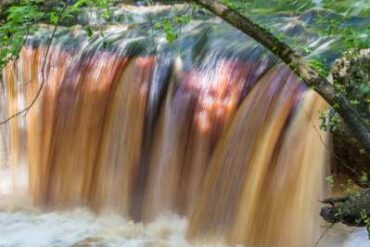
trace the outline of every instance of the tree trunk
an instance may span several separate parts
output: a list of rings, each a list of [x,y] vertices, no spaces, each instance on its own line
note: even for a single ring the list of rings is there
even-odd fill
[[[369,110],[370,104],[367,100],[368,94],[364,93],[362,86],[366,85],[370,86],[370,49],[363,49],[353,54],[353,51],[345,52],[344,56],[336,60],[332,68],[331,74],[332,74],[334,83],[342,88],[348,95],[349,99],[358,101],[359,103],[355,105],[363,119],[367,120],[367,126],[370,126],[370,112]],[[370,187],[370,181],[360,181],[364,174],[370,174],[370,153],[361,152],[361,146],[351,135],[347,129],[341,124],[336,127],[332,136],[333,147],[333,151],[335,159],[335,165],[333,168],[333,173],[338,174],[343,174],[347,175],[358,185],[362,187]]]
[[[286,44],[282,42],[266,29],[260,26],[241,14],[227,7],[218,0],[192,0],[202,6],[251,37],[261,44],[278,57],[291,68],[293,72],[299,76],[307,85],[312,88],[326,100],[338,113],[341,117],[352,135],[356,138],[366,151],[370,155],[370,131],[357,111],[353,108],[345,97],[336,93],[332,84],[325,78],[321,76],[312,68],[309,65],[303,56]],[[4,15],[6,7],[15,4],[20,1],[14,0],[6,0],[0,2],[0,24]]]
[[[358,140],[366,151],[366,152],[370,154],[370,129],[367,127],[357,111],[353,108],[344,96],[336,94],[333,86],[327,79],[323,77],[309,65],[303,56],[286,44],[282,42],[270,32],[239,13],[231,9],[217,0],[192,0],[197,4],[204,7],[230,24],[254,39],[261,44],[278,57],[291,68],[292,71],[304,81],[306,85],[310,87],[325,99],[338,113],[341,117],[353,136]]]
[[[320,213],[321,217],[328,223],[336,223],[340,222],[349,226],[355,226],[359,227],[366,226],[366,219],[370,217],[370,189],[365,189],[364,191],[356,192],[351,195],[343,197],[329,198],[322,201],[322,203],[332,205],[329,207],[323,207]]]

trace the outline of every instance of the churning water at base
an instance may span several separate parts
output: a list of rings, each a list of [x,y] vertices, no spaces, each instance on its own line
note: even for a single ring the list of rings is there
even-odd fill
[[[188,223],[186,219],[175,216],[162,216],[149,224],[145,225],[127,220],[116,214],[104,214],[98,217],[86,209],[76,209],[65,212],[58,212],[42,213],[24,210],[17,212],[8,212],[0,211],[0,247],[102,247],[230,247],[230,246],[219,244],[199,244],[189,243],[186,237],[186,230]],[[363,230],[335,227],[325,235],[325,236],[319,243],[318,247],[368,247],[367,231]]]
[[[249,247],[312,247],[320,236],[319,201],[327,192],[324,180],[328,169],[330,141],[328,134],[320,130],[318,120],[320,112],[327,110],[327,104],[312,91],[304,87],[294,75],[275,58],[252,40],[218,20],[195,21],[181,27],[181,36],[174,43],[167,43],[161,32],[146,23],[110,26],[90,37],[79,27],[60,29],[53,42],[43,71],[43,64],[47,50],[45,36],[51,35],[47,26],[31,38],[22,50],[19,59],[5,67],[1,87],[2,103],[1,115],[7,116],[15,113],[31,103],[42,84],[42,91],[36,103],[24,117],[13,119],[1,129],[1,147],[0,195],[5,194],[11,199],[14,213],[0,213],[0,240],[4,246],[194,246],[201,244],[212,246],[223,243],[233,246],[240,244]],[[313,42],[312,36],[305,39],[319,50],[327,46],[327,40],[323,39]],[[40,212],[16,210],[23,205],[34,205]],[[99,216],[94,216],[86,210],[75,210],[82,207],[87,208]],[[104,212],[114,212],[110,217]],[[21,201],[29,196],[30,201]]]
[[[126,247],[137,247],[164,246],[183,247],[191,246],[185,239],[185,234],[187,221],[178,217],[163,217],[145,226],[139,223],[135,223],[125,220],[118,215],[114,215],[97,217],[88,211],[79,209],[68,212],[56,212],[43,214],[39,214],[30,212],[8,213],[0,213],[0,227],[1,233],[0,242],[0,246],[5,247],[15,246],[30,247],[48,247],[52,246],[65,247],[99,246]]]

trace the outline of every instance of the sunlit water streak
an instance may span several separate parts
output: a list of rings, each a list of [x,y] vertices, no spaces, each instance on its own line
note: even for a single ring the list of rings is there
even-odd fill
[[[167,43],[161,32],[144,23],[132,26],[125,25],[140,20],[131,18],[122,20],[123,25],[108,26],[104,30],[104,35],[96,34],[90,38],[82,28],[62,29],[58,32],[46,61],[45,82],[41,96],[27,116],[11,120],[1,131],[4,140],[1,144],[0,206],[4,209],[0,215],[0,243],[4,246],[196,246],[202,244],[210,246],[226,243],[230,246],[241,244],[254,247],[312,247],[320,235],[319,202],[328,192],[324,180],[328,168],[330,139],[327,133],[320,131],[317,120],[320,112],[328,108],[326,103],[317,95],[299,83],[299,79],[255,42],[218,20],[194,21],[181,27],[182,35],[172,44]],[[50,34],[50,28],[46,27],[33,36],[22,50],[18,61],[5,67],[2,88],[2,115],[10,115],[22,109],[32,101],[42,81],[41,71],[46,51],[46,35]],[[317,39],[309,34],[299,32],[299,36],[318,53],[330,52],[331,39]],[[294,33],[304,20],[294,16],[294,25],[276,24],[285,32]],[[355,232],[347,239],[341,237],[340,244],[363,242],[362,232]],[[334,233],[333,237],[322,241],[323,246],[332,246],[339,236]],[[153,13],[143,11],[142,20],[155,17]],[[99,18],[94,13],[91,18]]]

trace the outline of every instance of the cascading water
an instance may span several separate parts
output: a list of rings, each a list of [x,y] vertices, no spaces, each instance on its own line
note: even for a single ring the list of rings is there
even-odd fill
[[[32,102],[42,84],[42,91],[35,104],[24,117],[14,118],[2,129],[2,135],[6,136],[2,151],[8,159],[2,177],[0,194],[25,192],[30,194],[34,204],[45,210],[70,210],[76,207],[88,207],[98,213],[114,212],[128,219],[148,223],[164,215],[177,214],[189,220],[185,230],[189,242],[213,244],[217,243],[236,244],[257,247],[312,247],[320,236],[319,199],[324,198],[325,188],[324,179],[329,160],[329,137],[317,127],[319,111],[326,110],[327,104],[312,91],[306,89],[292,73],[252,40],[217,20],[192,22],[182,27],[179,39],[170,44],[151,26],[146,23],[134,25],[119,25],[107,27],[103,36],[88,37],[85,31],[78,27],[59,30],[47,55],[46,36],[50,35],[49,27],[45,27],[30,39],[21,52],[19,60],[5,67],[2,86],[3,104],[2,115],[11,115],[24,108]],[[313,44],[321,49],[326,40]]]

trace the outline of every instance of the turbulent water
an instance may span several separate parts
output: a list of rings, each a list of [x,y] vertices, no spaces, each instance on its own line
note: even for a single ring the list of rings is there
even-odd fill
[[[84,209],[77,209],[67,212],[55,212],[40,214],[35,212],[25,211],[10,213],[0,212],[0,247],[18,246],[25,247],[48,247],[52,246],[65,247],[85,247],[89,246],[110,247],[220,247],[229,247],[221,244],[211,244],[207,245],[191,243],[185,238],[187,223],[186,219],[180,218],[177,216],[163,216],[149,224],[145,225],[126,220],[117,215],[111,214],[105,214],[97,217],[90,212]],[[320,242],[318,246],[323,247],[368,247],[367,234],[365,230],[360,231],[356,230],[337,227],[328,232]]]
[[[171,44],[167,42],[162,32],[149,25],[159,13],[173,15],[172,9],[160,8],[153,10],[144,9],[141,15],[131,15],[127,12],[139,13],[137,9],[126,9],[122,15],[115,13],[119,24],[107,26],[91,37],[81,27],[63,28],[58,31],[49,52],[46,44],[51,31],[49,27],[45,27],[28,40],[17,61],[4,68],[2,88],[2,116],[11,115],[31,104],[41,88],[41,93],[32,109],[19,118],[11,120],[2,130],[2,165],[0,185],[0,197],[5,198],[2,207],[13,211],[0,213],[0,246],[195,246],[199,244],[264,247],[303,247],[314,246],[323,230],[318,216],[319,202],[328,192],[324,182],[330,158],[330,137],[319,129],[318,115],[327,108],[326,103],[311,90],[307,90],[291,72],[252,40],[216,19],[196,20],[179,27],[177,40]],[[318,52],[327,52],[331,39],[317,40],[309,34],[300,34]],[[281,25],[281,30],[292,33],[292,27]],[[99,22],[99,18],[93,15],[91,22]],[[25,210],[25,204],[36,208],[32,210]],[[95,216],[87,210],[75,209],[85,207],[94,212]],[[330,246],[330,240],[323,240],[323,245]]]

